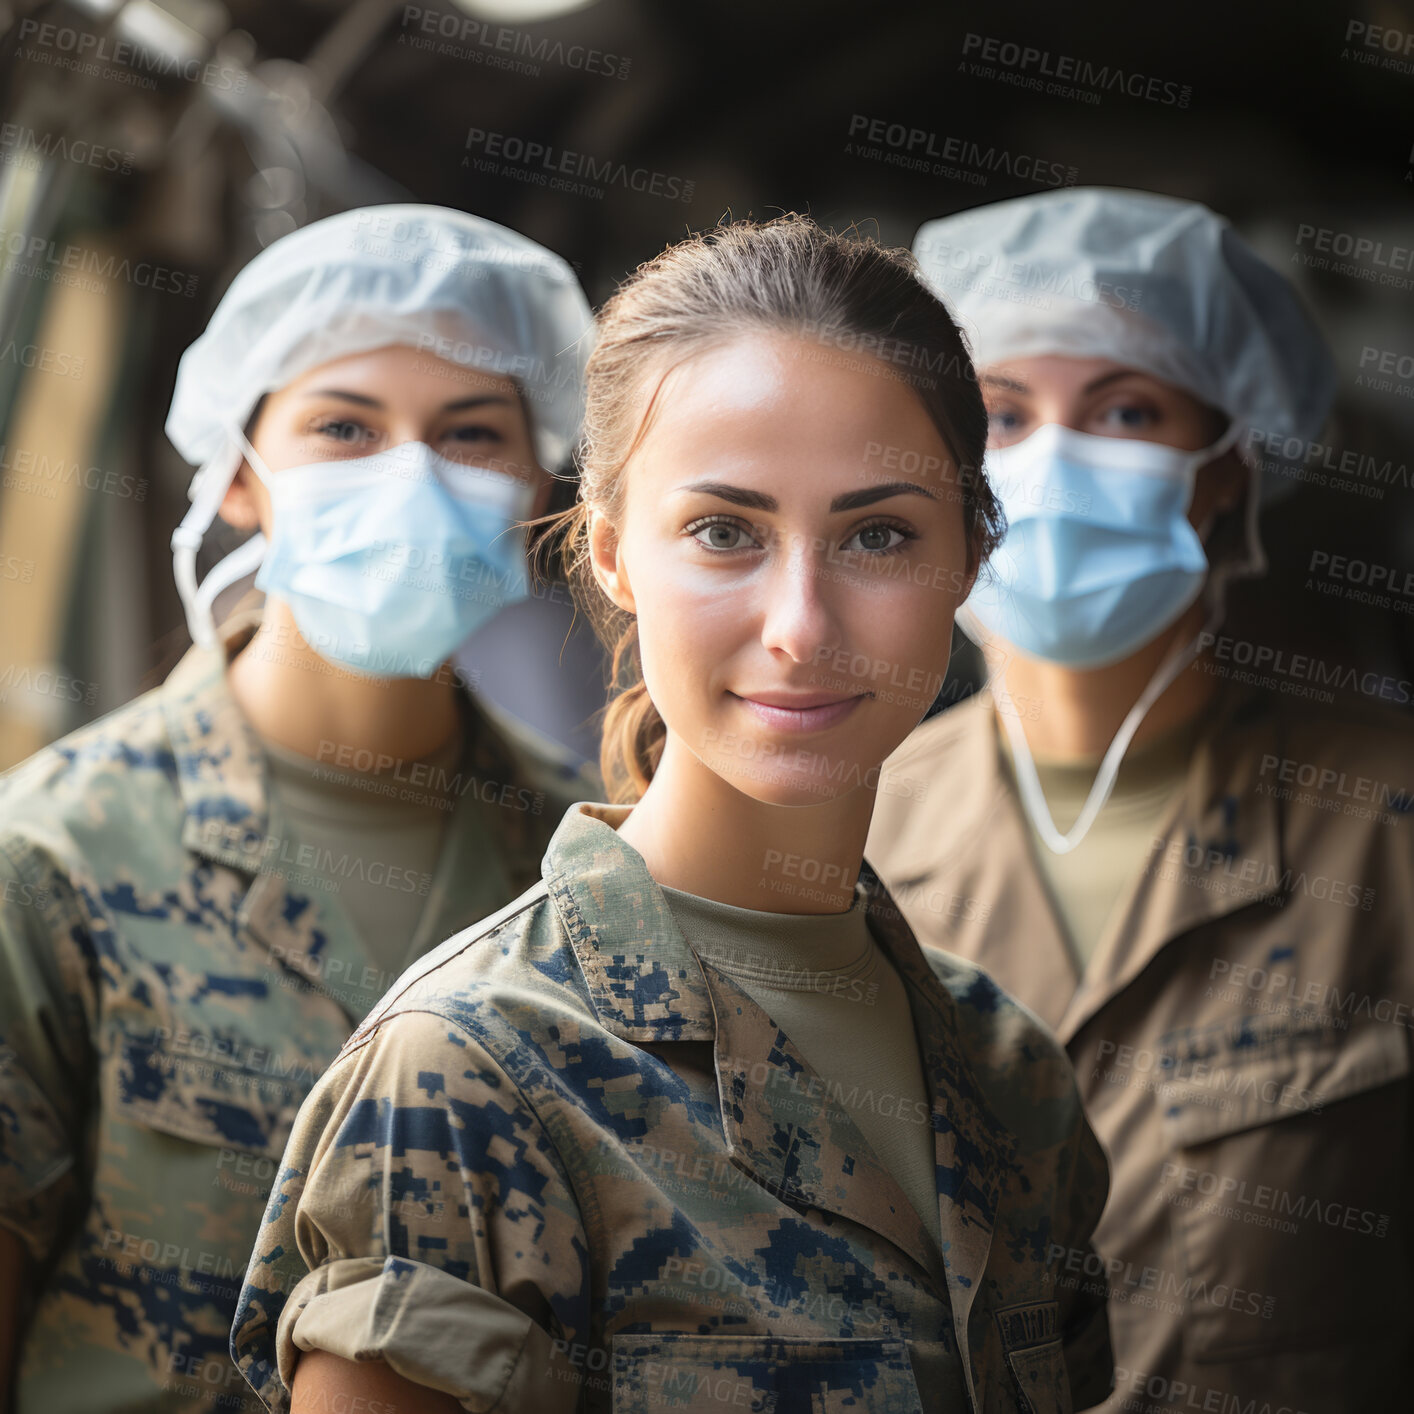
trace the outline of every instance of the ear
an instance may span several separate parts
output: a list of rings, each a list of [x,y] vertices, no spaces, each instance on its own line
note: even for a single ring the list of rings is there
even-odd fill
[[[256,478],[246,462],[242,460],[222,500],[218,513],[221,519],[234,528],[245,530],[252,530],[260,528],[259,510],[252,488]]]
[[[1251,469],[1241,459],[1235,449],[1229,449],[1216,465],[1222,479],[1219,485],[1219,508],[1225,511],[1233,509],[1241,502],[1244,491],[1253,481]]]
[[[621,542],[616,531],[602,513],[591,510],[588,529],[588,545],[591,570],[600,587],[615,606],[631,614],[636,614],[636,603],[621,554]]]
[[[1244,492],[1252,482],[1252,472],[1234,450],[1230,449],[1216,460],[1199,469],[1194,487],[1193,510],[1201,512],[1198,521],[1210,514],[1229,512],[1241,503]]]

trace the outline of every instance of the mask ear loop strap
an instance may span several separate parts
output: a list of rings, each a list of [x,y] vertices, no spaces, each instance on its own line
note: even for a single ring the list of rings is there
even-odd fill
[[[268,547],[264,534],[257,532],[214,566],[200,586],[196,598],[196,607],[203,623],[212,625],[212,646],[215,646],[214,611],[215,600],[227,587],[259,569]]]
[[[216,648],[218,641],[212,611],[216,597],[234,582],[259,568],[268,544],[262,532],[256,533],[212,568],[204,581],[197,583],[196,558],[207,531],[215,519],[225,495],[241,463],[243,444],[247,456],[257,457],[240,428],[233,425],[228,430],[236,438],[199,470],[193,485],[192,504],[170,538],[174,559],[174,575],[193,642],[203,649]]]

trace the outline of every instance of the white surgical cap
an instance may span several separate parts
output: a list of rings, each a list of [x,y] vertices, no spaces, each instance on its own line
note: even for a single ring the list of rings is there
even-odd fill
[[[564,260],[523,235],[468,213],[431,205],[396,204],[355,209],[312,223],[274,242],[240,271],[223,296],[207,328],[182,356],[165,432],[186,461],[201,466],[235,455],[228,425],[244,425],[260,397],[327,361],[393,344],[411,344],[434,356],[514,380],[525,393],[538,459],[547,469],[556,470],[577,435],[581,412],[582,373],[591,340],[592,314],[574,272]]]
[[[912,246],[925,278],[965,326],[979,369],[1010,358],[1045,355],[1104,357],[1172,383],[1225,413],[1245,430],[1237,446],[1243,450],[1247,431],[1307,441],[1319,433],[1335,391],[1335,370],[1324,339],[1288,280],[1260,258],[1222,217],[1198,203],[1121,189],[1063,188],[991,204],[923,224]]]
[[[593,316],[573,270],[561,258],[514,231],[467,213],[435,206],[398,204],[353,209],[311,224],[275,241],[241,270],[224,294],[206,330],[181,357],[165,432],[184,458],[199,467],[188,490],[192,505],[172,536],[175,575],[194,642],[214,645],[213,607],[218,593],[260,565],[266,542],[258,533],[229,554],[198,584],[195,558],[241,460],[240,434],[261,396],[332,360],[395,344],[411,345],[446,361],[514,380],[525,396],[537,457],[546,470],[555,471],[576,438],[581,418],[582,377],[592,338]]]

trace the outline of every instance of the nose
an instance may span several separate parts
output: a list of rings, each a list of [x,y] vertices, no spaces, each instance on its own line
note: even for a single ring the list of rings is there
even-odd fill
[[[774,652],[779,651],[797,663],[811,663],[835,647],[841,635],[828,581],[821,570],[827,565],[826,543],[818,538],[795,534],[785,537],[780,553],[774,556],[762,586],[764,598],[761,635],[764,647]]]

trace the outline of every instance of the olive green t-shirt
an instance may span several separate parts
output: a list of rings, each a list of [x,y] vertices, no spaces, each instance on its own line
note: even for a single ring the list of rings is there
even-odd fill
[[[930,1123],[931,1105],[904,983],[868,933],[863,886],[856,886],[855,903],[847,912],[827,914],[785,914],[739,908],[666,887],[662,890],[676,922],[698,956],[732,979],[775,1021],[826,1083],[830,1097],[854,1121],[886,1169],[893,1174],[935,1239],[941,1240],[934,1134]]]
[[[361,938],[370,963],[393,977],[402,970],[428,895],[448,823],[457,804],[456,781],[467,737],[460,729],[435,752],[416,761],[401,761],[393,771],[358,771],[314,759],[261,738],[270,780],[272,843],[265,867],[283,872],[292,883],[332,895]]]
[[[1150,851],[1164,812],[1187,776],[1192,751],[1203,729],[1202,714],[1125,753],[1111,794],[1076,849],[1064,855],[1053,852],[1030,824],[1034,854],[1083,973],[1090,961],[1118,903],[1126,896]],[[1060,762],[1035,757],[1036,772],[1056,829],[1064,834],[1079,816],[1096,777],[1103,755],[1081,760]],[[1014,784],[1014,766],[1008,734],[998,726],[997,734]]]

